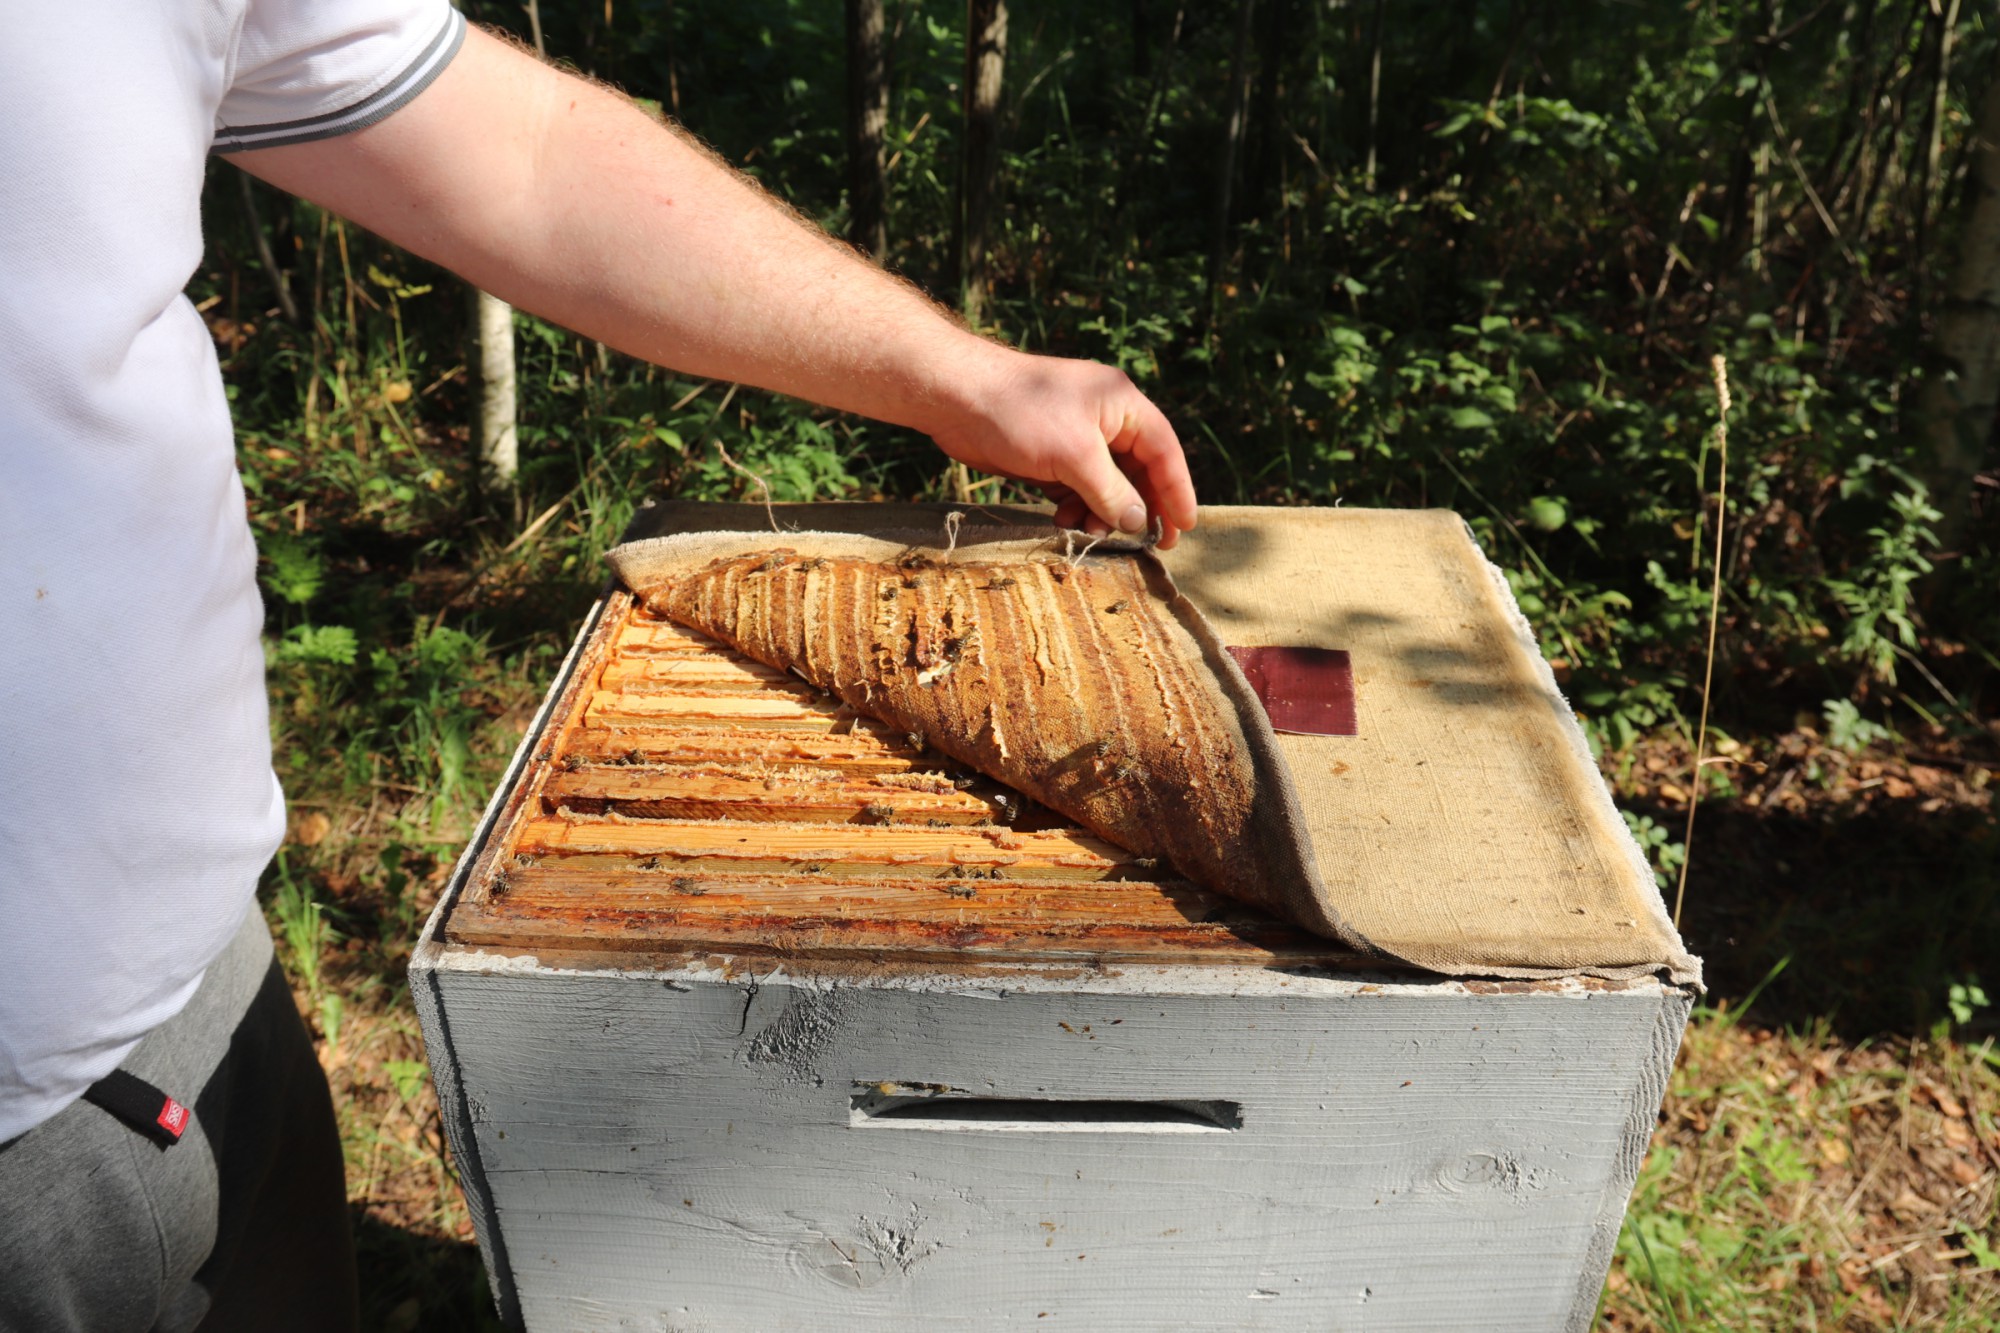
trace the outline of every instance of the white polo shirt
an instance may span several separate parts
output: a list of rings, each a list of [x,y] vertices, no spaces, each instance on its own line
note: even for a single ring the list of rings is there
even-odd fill
[[[201,259],[200,194],[209,153],[322,138],[373,123],[414,97],[457,52],[464,22],[443,0],[78,0],[10,7],[0,57],[0,397],[0,1143],[59,1112],[185,1002],[239,924],[284,827],[283,798],[271,768],[255,557],[212,340],[182,291]]]

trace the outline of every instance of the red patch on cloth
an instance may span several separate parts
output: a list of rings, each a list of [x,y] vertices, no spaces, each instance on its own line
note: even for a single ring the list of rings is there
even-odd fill
[[[1358,736],[1354,686],[1348,651],[1305,647],[1232,647],[1227,648],[1263,705],[1274,730],[1307,735]]]
[[[187,1125],[190,1113],[186,1107],[170,1096],[166,1100],[155,1122],[177,1140],[182,1136]]]

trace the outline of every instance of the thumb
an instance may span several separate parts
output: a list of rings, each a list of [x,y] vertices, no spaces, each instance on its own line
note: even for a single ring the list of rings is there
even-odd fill
[[[1138,492],[1114,461],[1108,446],[1100,442],[1086,447],[1059,466],[1057,480],[1071,489],[1095,515],[1113,529],[1132,534],[1144,533],[1147,523],[1147,508]]]

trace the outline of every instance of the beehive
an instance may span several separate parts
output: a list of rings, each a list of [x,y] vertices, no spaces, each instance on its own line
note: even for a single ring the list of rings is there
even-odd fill
[[[536,1329],[988,1328],[1013,1323],[1115,1328],[1555,1328],[1587,1325],[1690,998],[1686,990],[1607,956],[1612,979],[1450,980],[1308,935],[1170,876],[773,670],[652,616],[616,591],[595,610],[416,955],[412,976],[448,1124],[501,1308]],[[1369,724],[1370,655],[1359,644],[1354,647],[1362,731]],[[1203,534],[1258,521],[1221,512]],[[1180,568],[1203,569],[1195,541]]]

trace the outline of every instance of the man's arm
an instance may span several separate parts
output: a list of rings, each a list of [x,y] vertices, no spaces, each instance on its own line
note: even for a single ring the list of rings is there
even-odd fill
[[[245,170],[353,220],[519,306],[639,357],[691,374],[749,383],[924,431],[950,455],[976,468],[1039,484],[1058,501],[1059,522],[1140,532],[1150,513],[1164,521],[1166,545],[1196,522],[1196,503],[1179,442],[1159,410],[1118,370],[1094,363],[1024,355],[964,331],[915,289],[862,260],[677,133],[613,93],[550,68],[475,28],[451,65],[411,103],[375,126],[341,137],[235,155]]]

